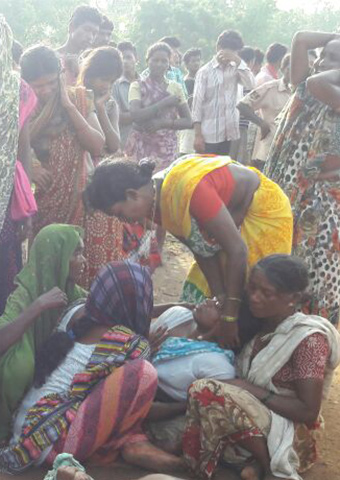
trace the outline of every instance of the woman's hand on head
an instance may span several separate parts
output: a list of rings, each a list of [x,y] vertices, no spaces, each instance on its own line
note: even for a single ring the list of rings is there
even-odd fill
[[[221,308],[216,298],[212,299],[208,298],[194,308],[194,317],[196,322],[201,329],[208,330],[216,325],[220,318],[221,312]]]
[[[151,333],[150,334],[149,339],[149,343],[151,351],[152,354],[156,354],[159,349],[164,341],[168,338],[170,333],[167,327],[165,326],[160,326],[155,332]]]
[[[53,287],[50,291],[40,296],[36,301],[41,312],[46,311],[51,309],[65,307],[68,303],[68,298],[66,294],[61,289],[57,287]]]

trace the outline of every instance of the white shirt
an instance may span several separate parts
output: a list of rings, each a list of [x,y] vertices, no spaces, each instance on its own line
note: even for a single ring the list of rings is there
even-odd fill
[[[32,387],[25,396],[21,404],[14,421],[13,432],[13,436],[11,440],[11,444],[17,443],[21,434],[24,423],[28,410],[35,405],[37,401],[49,394],[66,394],[69,390],[73,379],[76,374],[82,372],[85,368],[97,344],[87,345],[79,343],[75,343],[73,347],[62,362],[49,376],[43,386],[38,388]],[[38,465],[42,463],[49,453],[52,447],[48,447],[42,454],[37,463]]]
[[[157,371],[159,387],[168,395],[173,399],[177,401],[186,401],[188,389],[194,381],[205,378],[223,381],[235,378],[235,370],[233,365],[231,365],[224,353],[213,352],[211,353],[197,353],[192,355],[159,361],[155,366]]]

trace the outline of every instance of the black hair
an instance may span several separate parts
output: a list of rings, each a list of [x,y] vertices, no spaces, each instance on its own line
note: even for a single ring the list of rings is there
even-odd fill
[[[107,160],[100,163],[95,170],[83,194],[83,200],[86,207],[96,210],[101,210],[105,212],[110,207],[116,203],[126,199],[126,190],[131,189],[137,190],[150,182],[155,165],[152,161],[145,159],[137,163],[130,159],[119,159],[115,160]]]
[[[150,61],[149,60],[154,53],[158,51],[162,51],[166,52],[170,60],[171,54],[171,50],[167,43],[158,42],[149,47],[146,54],[146,61]]]
[[[12,57],[14,62],[18,65],[19,65],[21,56],[22,56],[23,52],[23,47],[20,42],[16,41],[18,40],[13,40],[12,49]]]
[[[291,54],[287,53],[283,58],[281,62],[281,66],[280,67],[281,70],[285,68],[290,65],[291,58]]]
[[[103,30],[107,30],[111,32],[114,30],[114,24],[106,15],[102,15],[102,20],[100,25],[100,29]]]
[[[239,32],[232,30],[226,30],[220,34],[217,40],[217,49],[229,49],[233,51],[237,51],[241,50],[244,46],[244,43],[241,35]]]
[[[170,47],[174,49],[177,49],[181,47],[181,43],[179,39],[177,37],[173,36],[166,36],[162,38],[161,38],[158,43],[165,43]]]
[[[81,70],[79,76],[79,82],[88,88],[88,80],[95,78],[102,78],[114,76],[118,78],[122,75],[123,67],[121,55],[119,51],[114,47],[104,46],[105,47],[100,47],[93,50],[87,55],[81,67]]]
[[[255,265],[254,269],[260,269],[265,275],[269,281],[279,292],[286,293],[303,293],[307,288],[309,283],[307,265],[299,258],[294,256],[281,254],[274,254],[266,257],[262,259]]]
[[[77,28],[83,24],[88,22],[96,25],[101,26],[103,18],[98,9],[87,5],[79,5],[73,12],[70,20],[70,24],[74,27]]]
[[[202,52],[200,48],[189,48],[191,49],[187,50],[183,56],[183,60],[186,65],[187,65],[192,57],[200,56],[201,58]]]
[[[23,54],[20,61],[22,79],[29,83],[38,79],[46,75],[60,73],[61,68],[59,59],[54,50],[49,47],[42,45],[37,45],[26,50]]]
[[[249,46],[244,46],[239,52],[239,57],[247,63],[248,63],[254,60],[255,56],[255,49]]]
[[[263,51],[258,48],[256,48],[254,49],[255,57],[255,63],[261,65],[263,63],[264,57],[265,55]]]
[[[61,332],[57,331],[49,337],[36,354],[35,363],[34,386],[38,388],[45,384],[47,378],[62,362],[73,347],[75,342],[83,337],[96,323],[91,319],[83,315],[75,324],[72,328],[66,332]]]
[[[128,41],[123,41],[118,43],[117,48],[121,53],[123,53],[127,51],[131,51],[137,59],[137,52],[136,48],[132,42]]]
[[[287,53],[288,49],[285,45],[278,43],[272,43],[268,48],[266,52],[266,58],[267,62],[271,64],[279,62],[281,62],[286,53]]]

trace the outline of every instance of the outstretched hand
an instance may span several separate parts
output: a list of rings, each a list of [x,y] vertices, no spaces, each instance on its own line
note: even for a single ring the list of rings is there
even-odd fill
[[[160,326],[155,332],[151,333],[150,334],[149,339],[149,343],[152,355],[153,354],[155,354],[160,348],[163,342],[168,338],[170,333],[168,328],[165,326]]]

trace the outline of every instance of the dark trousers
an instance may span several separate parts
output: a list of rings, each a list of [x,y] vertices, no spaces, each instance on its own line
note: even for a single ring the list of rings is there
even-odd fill
[[[216,143],[205,143],[205,152],[206,154],[225,155],[229,155],[231,143],[231,141],[222,141],[224,142]]]

